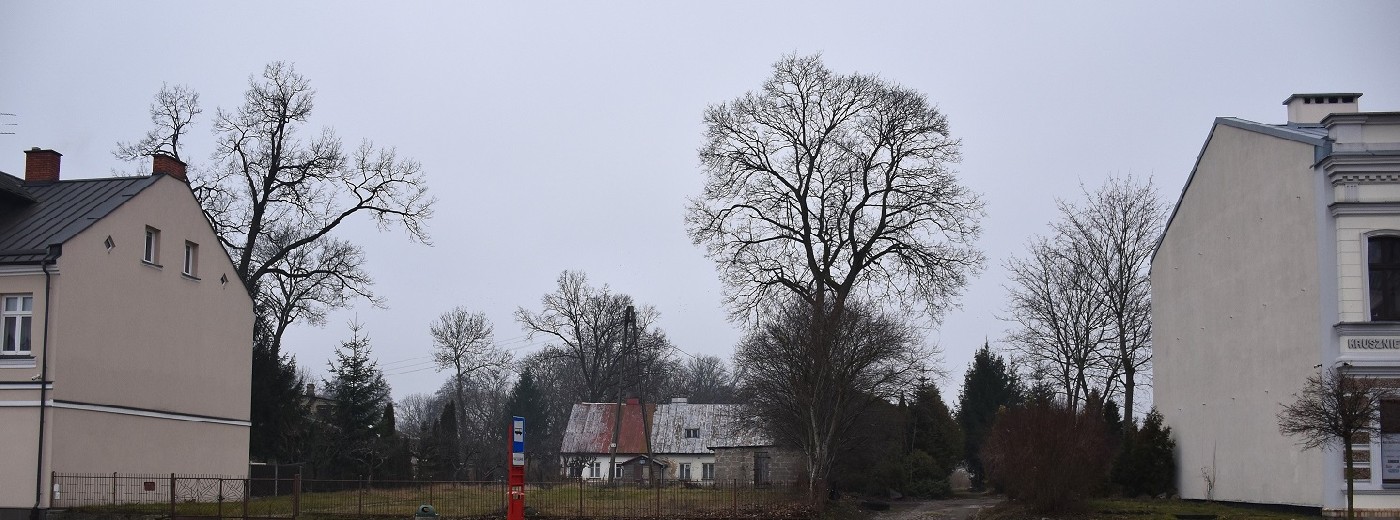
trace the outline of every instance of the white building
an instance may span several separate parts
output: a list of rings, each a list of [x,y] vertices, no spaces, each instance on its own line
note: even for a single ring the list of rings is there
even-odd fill
[[[562,465],[569,476],[591,479],[609,479],[607,465],[612,457],[610,450],[614,428],[618,428],[616,467],[612,473],[618,478],[631,481],[644,479],[647,448],[645,435],[649,430],[656,469],[665,479],[703,482],[717,480],[716,448],[767,446],[773,444],[759,434],[742,426],[738,416],[742,409],[737,405],[688,403],[685,398],[675,398],[669,403],[647,406],[645,426],[641,407],[635,398],[623,403],[621,423],[617,423],[618,404],[614,403],[580,403],[573,406],[561,447]],[[726,481],[739,477],[730,475],[720,475]],[[754,475],[766,476],[767,472]]]
[[[1321,506],[1330,516],[1346,509],[1341,450],[1303,451],[1295,439],[1279,434],[1276,415],[1319,367],[1336,366],[1357,375],[1400,379],[1400,112],[1359,113],[1357,93],[1295,94],[1286,100],[1288,123],[1264,124],[1228,117],[1216,119],[1173,213],[1152,263],[1155,403],[1174,432],[1178,448],[1178,486],[1184,498]],[[1386,406],[1381,420],[1385,433],[1357,444],[1356,505],[1374,516],[1400,517],[1400,463],[1400,443],[1400,406]]]

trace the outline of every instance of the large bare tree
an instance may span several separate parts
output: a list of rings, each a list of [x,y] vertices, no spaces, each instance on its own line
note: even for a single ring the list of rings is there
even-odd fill
[[[555,291],[542,296],[540,312],[533,312],[522,307],[516,311],[517,319],[530,338],[540,335],[546,336],[549,342],[545,355],[568,359],[580,385],[577,396],[591,402],[603,402],[628,389],[645,390],[645,386],[655,386],[654,379],[643,376],[665,373],[660,369],[673,363],[671,353],[672,347],[665,334],[652,326],[659,315],[653,307],[647,305],[635,306],[635,323],[639,333],[635,348],[626,339],[623,319],[629,306],[634,306],[631,296],[612,292],[606,285],[596,288],[589,285],[585,274],[577,271],[566,271],[560,274]]]
[[[1310,376],[1299,393],[1294,394],[1294,403],[1283,406],[1277,417],[1281,434],[1299,437],[1299,443],[1306,449],[1328,448],[1339,444],[1343,447],[1343,459],[1346,465],[1347,519],[1354,519],[1353,444],[1359,442],[1362,434],[1374,435],[1380,432],[1380,425],[1382,401],[1393,398],[1397,395],[1393,380],[1357,376],[1349,374],[1339,367],[1330,367]]]
[[[377,305],[360,246],[336,236],[336,230],[352,219],[369,218],[383,230],[400,227],[410,239],[427,243],[426,221],[431,218],[433,201],[418,162],[398,156],[394,149],[378,147],[366,140],[348,152],[331,129],[308,130],[315,92],[290,64],[275,62],[266,66],[260,76],[251,76],[241,107],[217,111],[212,124],[216,142],[209,167],[190,164],[190,185],[225,250],[233,260],[237,276],[254,297],[256,314],[269,325],[256,331],[271,337],[258,339],[254,357],[271,359],[276,363],[254,363],[253,453],[260,457],[259,431],[279,422],[273,416],[296,417],[300,384],[292,378],[270,376],[265,368],[292,362],[281,354],[281,337],[292,323],[323,324],[326,313],[361,297]],[[149,108],[154,129],[135,142],[119,143],[114,153],[120,159],[135,160],[161,152],[189,162],[182,137],[188,135],[201,111],[198,94],[188,87],[166,85]],[[282,389],[264,397],[258,388],[275,388]]]
[[[1084,191],[1084,202],[1078,205],[1060,201],[1059,206],[1062,219],[1056,226],[1058,232],[1068,237],[1071,250],[1067,256],[1089,274],[1085,279],[1109,318],[1110,342],[1113,346],[1114,364],[1121,375],[1125,415],[1130,418],[1134,412],[1136,390],[1140,383],[1139,374],[1151,370],[1150,261],[1165,223],[1167,209],[1150,178],[1142,181],[1130,176],[1113,176],[1094,192]]]
[[[773,75],[756,91],[706,109],[706,139],[699,152],[705,175],[704,192],[691,202],[686,218],[690,236],[717,263],[732,317],[753,326],[791,300],[802,302],[811,318],[805,321],[814,330],[801,336],[810,352],[803,359],[829,360],[848,305],[857,300],[904,314],[938,318],[984,261],[974,245],[984,207],[978,197],[960,184],[951,165],[959,160],[960,141],[952,137],[946,117],[919,92],[866,74],[839,75],[826,68],[819,56],[786,56],[773,65]],[[840,441],[837,429],[808,421],[805,449],[822,450]],[[810,416],[827,403],[802,402],[786,412],[795,416]],[[808,451],[809,465],[824,470],[825,452]],[[815,490],[825,486],[825,473],[813,475]],[[818,367],[826,372],[839,367]]]
[[[220,241],[234,261],[236,274],[258,300],[259,308],[277,319],[274,341],[277,345],[288,324],[305,319],[314,322],[328,310],[345,306],[351,299],[368,296],[373,303],[372,280],[363,269],[363,255],[358,245],[336,238],[335,230],[352,218],[367,217],[384,230],[397,226],[412,240],[428,243],[426,221],[431,218],[434,199],[429,194],[420,164],[398,156],[394,149],[379,147],[366,140],[348,152],[332,130],[307,131],[316,93],[291,64],[276,62],[267,65],[260,76],[251,77],[241,106],[232,110],[217,109],[213,124],[215,144],[210,167],[192,167],[191,185]],[[133,161],[158,152],[187,161],[180,138],[188,133],[201,111],[196,91],[184,86],[165,86],[150,106],[153,129],[137,142],[119,143],[114,156]],[[281,296],[270,296],[263,285],[274,277]]]

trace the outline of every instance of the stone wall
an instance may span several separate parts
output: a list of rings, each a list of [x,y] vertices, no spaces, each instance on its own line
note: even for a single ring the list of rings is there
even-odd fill
[[[742,484],[755,484],[755,462],[766,458],[768,466],[768,481],[756,483],[791,483],[803,480],[805,475],[805,463],[800,453],[790,450],[779,449],[774,447],[735,447],[731,448],[715,448],[715,479],[720,482],[738,482]]]

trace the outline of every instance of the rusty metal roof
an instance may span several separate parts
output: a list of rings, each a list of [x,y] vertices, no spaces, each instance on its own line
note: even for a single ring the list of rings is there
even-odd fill
[[[672,403],[647,406],[652,424],[652,451],[658,454],[703,454],[712,453],[711,447],[760,446],[772,445],[771,441],[761,433],[745,425],[742,405]],[[573,406],[561,448],[561,453],[608,453],[611,439],[617,405],[613,403],[580,403]],[[645,453],[640,406],[624,404],[624,415],[618,449],[619,453]],[[686,437],[687,430],[691,430],[692,437]]]
[[[561,453],[608,453],[616,417],[617,403],[580,403],[573,405],[561,447]],[[642,419],[641,407],[635,404],[624,404],[621,428],[617,452],[622,453],[638,454],[646,452]],[[653,414],[657,405],[648,403],[647,407]]]

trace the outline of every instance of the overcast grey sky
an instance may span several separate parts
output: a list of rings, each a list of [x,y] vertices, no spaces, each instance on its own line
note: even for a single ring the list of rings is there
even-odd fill
[[[520,354],[540,347],[542,340],[526,341],[512,313],[519,306],[535,309],[562,270],[574,269],[660,310],[660,325],[684,352],[729,357],[741,331],[726,320],[713,264],[686,237],[682,218],[686,201],[700,191],[701,110],[759,87],[780,55],[820,53],[833,71],[873,73],[923,92],[946,113],[964,148],[960,177],[988,203],[982,240],[989,264],[927,341],[944,349],[945,397],[953,401],[973,349],[1003,336],[1004,261],[1055,218],[1055,198],[1076,198],[1081,182],[1094,186],[1113,173],[1151,175],[1173,203],[1216,116],[1235,116],[1266,123],[1284,122],[1283,99],[1293,92],[1363,91],[1362,111],[1400,111],[1400,2],[852,2],[848,3],[736,2],[399,3],[295,2],[5,2],[0,5],[0,109],[15,135],[0,135],[0,171],[23,175],[24,150],[36,146],[62,152],[64,178],[98,177],[133,168],[111,157],[115,141],[137,139],[148,127],[147,106],[164,81],[199,90],[206,111],[186,150],[195,168],[209,164],[209,119],[216,107],[236,108],[250,76],[277,59],[292,62],[318,92],[311,128],[331,127],[350,145],[365,137],[421,161],[438,204],[430,248],[361,223],[342,233],[364,246],[386,310],[363,305],[334,315],[325,329],[298,328],[286,340],[299,362],[319,374],[354,316],[363,322],[396,396],[435,390],[446,378],[427,365],[429,320],[457,305],[484,311],[495,324],[497,341]]]

